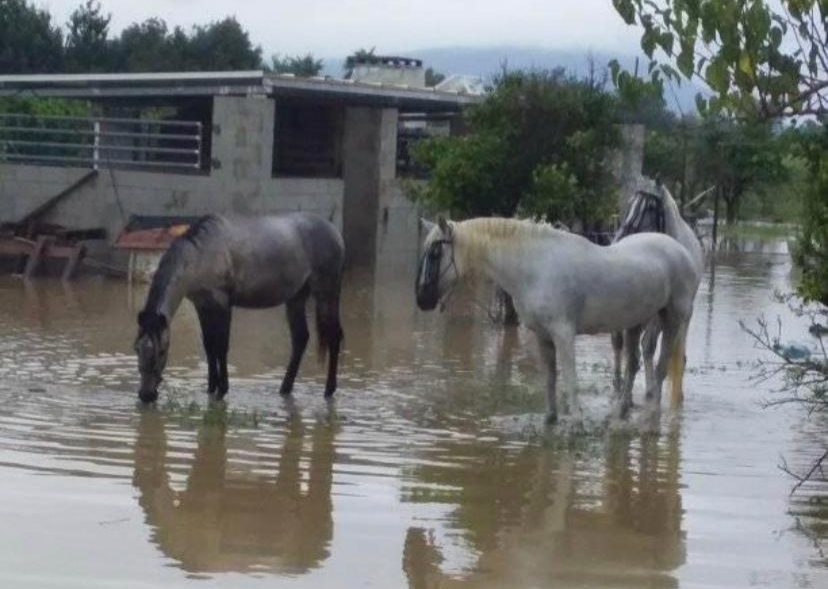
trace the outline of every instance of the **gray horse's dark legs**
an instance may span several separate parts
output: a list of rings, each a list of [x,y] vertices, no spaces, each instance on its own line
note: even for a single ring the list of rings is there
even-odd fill
[[[216,313],[217,320],[216,347],[216,354],[218,366],[218,370],[219,384],[217,394],[218,399],[224,398],[229,389],[229,382],[227,366],[227,359],[229,347],[230,328],[232,315],[231,311],[228,307],[227,309],[218,309]]]
[[[328,372],[325,391],[325,396],[330,397],[335,391],[337,387],[337,382],[338,362],[342,338],[342,331],[337,321],[336,331],[329,344],[329,355]]]
[[[212,395],[217,391],[219,383],[218,366],[216,357],[215,346],[214,323],[209,309],[201,307],[196,308],[201,328],[203,344],[207,360],[208,374],[208,393]]]
[[[308,296],[306,288],[301,290],[294,298],[288,301],[286,305],[288,322],[290,327],[292,348],[290,361],[279,392],[283,395],[290,395],[309,337],[305,308],[305,304]]]
[[[202,339],[207,358],[208,370],[208,394],[214,394],[220,399],[224,397],[228,391],[229,385],[227,367],[227,359],[229,344],[231,313],[230,309],[210,306],[202,306],[197,308],[202,332]]]
[[[328,297],[318,297],[316,301],[317,307],[317,327],[320,340],[320,344],[323,348],[327,345],[328,361],[328,371],[324,397],[331,397],[337,388],[337,380],[338,362],[343,334],[339,318],[339,297],[338,293]]]

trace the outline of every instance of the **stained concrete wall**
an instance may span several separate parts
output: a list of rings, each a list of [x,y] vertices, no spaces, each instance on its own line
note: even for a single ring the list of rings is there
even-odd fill
[[[211,212],[251,214],[306,210],[331,218],[341,227],[342,222],[344,183],[342,179],[272,178],[272,151],[275,108],[273,100],[262,97],[216,97],[214,101],[212,149],[218,167],[205,174],[183,174],[101,169],[97,177],[88,182],[50,211],[43,220],[74,228],[104,227],[113,242],[131,214],[154,215],[199,215]],[[87,173],[88,169],[8,164],[0,163],[0,222],[12,222],[19,219]]]
[[[376,253],[377,228],[380,218],[381,204],[388,193],[395,188],[396,166],[396,145],[398,114],[396,109],[347,108],[345,113],[345,122],[343,144],[343,177],[344,181],[343,214],[343,233],[349,260],[357,264],[373,264]]]
[[[625,125],[620,128],[622,142],[621,146],[616,152],[613,158],[612,165],[613,174],[620,188],[618,192],[619,210],[624,211],[627,203],[635,194],[638,189],[643,167],[645,129],[643,125]]]

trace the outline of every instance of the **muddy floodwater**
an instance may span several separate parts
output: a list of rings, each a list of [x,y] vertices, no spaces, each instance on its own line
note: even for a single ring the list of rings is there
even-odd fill
[[[45,278],[28,285],[13,277],[0,277],[0,587],[315,587],[588,587],[670,588],[675,587],[828,587],[828,489],[814,485],[789,498],[793,481],[777,468],[782,459],[801,467],[823,449],[828,424],[796,407],[762,408],[774,383],[751,383],[752,363],[760,354],[740,329],[737,320],[782,316],[790,339],[811,342],[801,323],[770,297],[773,289],[790,289],[791,268],[784,241],[740,245],[721,257],[702,283],[689,336],[685,407],[664,413],[659,437],[603,428],[609,409],[609,337],[580,337],[578,357],[585,420],[580,430],[562,433],[542,428],[544,398],[533,337],[526,330],[506,331],[492,324],[478,304],[479,292],[460,292],[444,315],[417,312],[413,298],[414,252],[348,275],[343,296],[345,347],[335,402],[322,400],[324,373],[310,345],[291,401],[276,394],[290,348],[283,310],[235,312],[230,346],[231,388],[226,405],[207,406],[206,375],[195,313],[186,305],[173,321],[171,357],[157,408],[136,405],[137,370],[131,348],[135,332],[134,317],[146,291],[117,280],[84,279],[68,286]]]

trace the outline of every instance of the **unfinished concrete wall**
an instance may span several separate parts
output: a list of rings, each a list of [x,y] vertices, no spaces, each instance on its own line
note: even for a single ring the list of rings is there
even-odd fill
[[[622,144],[613,157],[612,170],[619,187],[618,197],[619,201],[619,210],[623,211],[627,203],[636,193],[643,168],[645,129],[643,125],[625,125],[620,128],[622,139]]]
[[[396,146],[398,111],[394,109],[348,108],[345,113],[345,121],[343,143],[343,178],[344,182],[343,213],[343,233],[349,260],[355,264],[372,264],[376,254],[376,237],[382,198],[393,186],[396,174]]]
[[[214,107],[213,159],[219,164],[209,174],[167,173],[101,169],[98,177],[85,184],[50,211],[43,220],[74,228],[105,227],[112,242],[131,215],[199,215],[212,212],[252,214],[306,210],[331,218],[341,227],[342,219],[344,184],[342,179],[272,178],[272,146],[275,107],[272,98],[216,97]],[[0,163],[0,222],[14,222],[70,185],[89,170],[81,168],[68,168]]]

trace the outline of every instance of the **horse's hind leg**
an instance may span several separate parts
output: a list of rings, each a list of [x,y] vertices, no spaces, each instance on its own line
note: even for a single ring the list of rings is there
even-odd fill
[[[334,294],[326,296],[317,296],[316,301],[317,325],[318,335],[321,349],[328,354],[328,371],[324,395],[329,398],[335,391],[337,387],[337,379],[338,363],[343,335],[339,315],[339,291]]]
[[[288,367],[279,391],[281,395],[290,395],[309,337],[305,307],[308,294],[306,286],[286,304],[287,314],[291,335],[291,356]]]
[[[554,424],[557,420],[557,401],[556,394],[557,368],[555,346],[552,341],[538,337],[539,348],[542,360],[546,366],[547,370],[547,405],[546,424]]]
[[[654,408],[658,408],[660,405],[663,383],[667,375],[670,359],[676,350],[677,340],[679,333],[679,324],[676,317],[662,313],[661,322],[661,332],[662,338],[658,361],[655,367],[654,380],[652,386],[648,386],[646,394],[647,402]]]
[[[625,369],[625,378],[623,387],[618,396],[618,417],[625,418],[633,404],[632,399],[632,390],[634,386],[635,378],[640,366],[639,349],[640,338],[642,329],[640,325],[632,328],[625,330],[623,336],[623,344],[625,355],[626,364]]]

